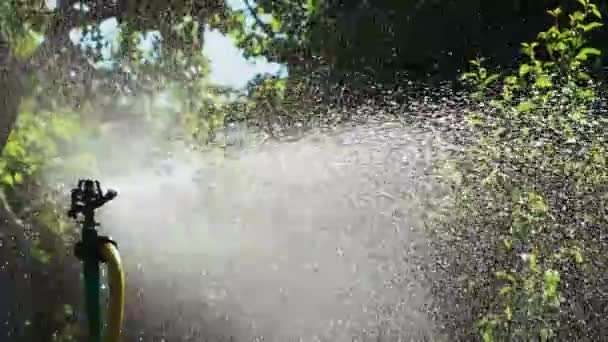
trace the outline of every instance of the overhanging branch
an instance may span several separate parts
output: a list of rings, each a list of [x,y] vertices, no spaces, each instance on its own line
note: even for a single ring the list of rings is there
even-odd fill
[[[252,16],[255,21],[257,26],[261,27],[265,34],[269,36],[270,38],[274,38],[275,34],[271,27],[271,26],[266,23],[263,22],[257,13],[258,12],[254,9],[249,0],[243,0],[248,10]]]
[[[53,49],[68,42],[68,35],[71,29],[85,26],[90,24],[99,23],[107,19],[114,17],[120,17],[120,6],[118,2],[114,3],[107,1],[98,1],[96,5],[92,6],[87,4],[90,8],[86,11],[74,8],[74,4],[78,1],[72,1],[70,6],[56,10],[50,22],[46,35],[44,44],[50,45]]]

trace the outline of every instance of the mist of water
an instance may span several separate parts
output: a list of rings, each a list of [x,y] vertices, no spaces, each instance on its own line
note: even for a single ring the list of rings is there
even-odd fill
[[[428,261],[429,245],[423,230],[426,199],[433,193],[432,158],[437,147],[437,137],[430,131],[410,128],[394,123],[374,123],[337,130],[330,134],[312,133],[296,141],[280,143],[249,144],[226,155],[194,150],[180,143],[169,145],[141,131],[128,133],[116,130],[83,149],[111,157],[97,176],[105,186],[119,190],[119,197],[101,209],[102,231],[118,241],[127,272],[128,290],[126,340],[167,341],[410,341],[434,340],[436,328],[426,312],[433,302],[422,270]]]

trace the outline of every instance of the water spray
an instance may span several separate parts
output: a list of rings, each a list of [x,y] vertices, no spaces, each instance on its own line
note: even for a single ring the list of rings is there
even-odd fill
[[[75,256],[83,262],[83,272],[85,288],[85,300],[87,311],[89,342],[101,342],[103,324],[101,314],[100,291],[100,263],[106,263],[108,269],[110,297],[107,321],[107,329],[104,342],[118,342],[120,339],[124,310],[125,279],[117,244],[109,237],[99,235],[96,228],[100,225],[95,219],[95,210],[117,197],[117,191],[109,190],[104,194],[101,189],[99,181],[87,180],[79,180],[78,186],[71,191],[71,206],[68,212],[69,217],[76,220],[82,227],[81,240],[75,246]],[[79,214],[82,216],[82,220],[78,220]]]

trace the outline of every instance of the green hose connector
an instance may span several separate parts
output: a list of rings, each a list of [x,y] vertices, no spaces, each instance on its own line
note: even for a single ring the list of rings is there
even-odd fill
[[[101,342],[101,332],[102,328],[101,315],[100,290],[100,268],[99,261],[96,254],[98,237],[97,231],[93,229],[83,229],[83,245],[85,249],[95,251],[95,255],[89,255],[83,259],[84,288],[85,292],[85,303],[87,310],[87,314],[89,337],[89,342]],[[92,247],[87,245],[92,243]]]

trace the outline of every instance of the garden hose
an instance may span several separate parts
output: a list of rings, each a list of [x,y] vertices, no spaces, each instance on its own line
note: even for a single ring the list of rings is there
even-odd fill
[[[119,342],[120,339],[124,314],[125,294],[125,278],[120,255],[117,247],[112,243],[106,242],[100,245],[100,254],[107,266],[109,283],[109,304],[107,314],[107,329],[105,332],[104,342]]]

